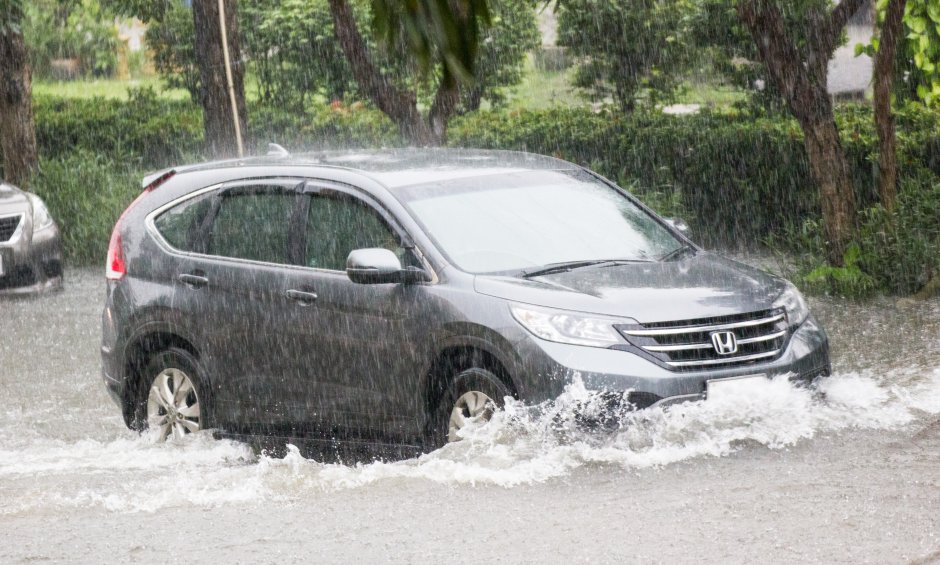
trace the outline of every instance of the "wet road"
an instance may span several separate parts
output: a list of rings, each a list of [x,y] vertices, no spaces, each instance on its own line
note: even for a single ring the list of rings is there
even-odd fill
[[[126,430],[99,377],[98,344],[103,277],[96,271],[69,271],[64,293],[0,304],[0,561],[153,562],[201,560],[262,563],[319,562],[694,563],[940,563],[940,300],[900,307],[887,298],[864,304],[832,300],[810,301],[833,338],[835,375],[819,385],[825,395],[815,395],[777,380],[745,397],[644,414],[611,436],[557,436],[545,420],[515,406],[466,441],[411,461],[348,466],[318,463],[293,453],[280,460],[256,455],[239,443],[200,436],[161,446]],[[581,392],[574,386],[558,405],[577,399]]]

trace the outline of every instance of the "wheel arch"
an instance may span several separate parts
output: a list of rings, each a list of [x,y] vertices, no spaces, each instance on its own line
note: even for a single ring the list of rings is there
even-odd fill
[[[177,348],[187,352],[198,362],[200,358],[200,353],[197,347],[173,325],[162,323],[150,323],[139,329],[128,341],[124,349],[123,366],[125,378],[123,415],[126,424],[133,429],[140,427],[140,423],[135,421],[137,413],[137,404],[141,401],[142,387],[142,380],[144,376],[144,370],[154,355],[172,348]],[[211,388],[204,383],[206,389]]]
[[[502,339],[495,340],[491,337],[465,335],[453,336],[440,343],[427,372],[424,390],[425,409],[429,414],[433,412],[446,390],[452,376],[466,369],[476,367],[488,370],[495,374],[516,399],[524,392],[513,372],[518,363],[509,343]]]

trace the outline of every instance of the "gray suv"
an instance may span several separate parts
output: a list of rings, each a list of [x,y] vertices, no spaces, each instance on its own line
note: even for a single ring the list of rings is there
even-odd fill
[[[792,283],[699,249],[671,222],[661,219],[625,191],[584,168],[552,158],[522,153],[444,150],[397,151],[273,156],[174,168],[144,179],[145,190],[115,225],[107,258],[107,300],[103,315],[102,376],[131,429],[155,428],[160,439],[211,427],[231,433],[284,437],[344,438],[432,447],[460,439],[466,423],[488,417],[509,396],[534,404],[555,398],[576,378],[605,402],[632,409],[707,398],[740,382],[784,375],[808,381],[830,370],[827,338]]]

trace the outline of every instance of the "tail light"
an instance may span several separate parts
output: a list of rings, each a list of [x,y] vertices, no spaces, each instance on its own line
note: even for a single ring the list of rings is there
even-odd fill
[[[109,244],[106,263],[106,278],[110,280],[119,280],[123,278],[126,273],[126,265],[121,236],[120,236],[117,224],[112,233]]]
[[[126,260],[120,230],[122,222],[131,209],[145,196],[163,184],[175,175],[175,170],[171,170],[158,177],[145,187],[141,193],[125,210],[121,215],[115,225],[110,238],[106,262],[106,278],[109,280],[119,280],[123,279],[127,272]]]

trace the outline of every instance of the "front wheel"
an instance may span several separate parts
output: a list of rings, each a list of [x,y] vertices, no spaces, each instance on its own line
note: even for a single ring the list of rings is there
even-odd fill
[[[157,440],[162,442],[170,437],[179,438],[205,428],[205,410],[195,358],[184,350],[172,348],[154,356],[145,370],[144,382],[150,385],[142,391],[140,408],[148,428],[157,431]]]
[[[495,412],[504,405],[504,398],[511,395],[509,388],[493,373],[483,368],[471,368],[460,372],[454,377],[437,408],[430,432],[432,443],[437,446],[462,440],[460,432],[467,426],[475,423],[489,421]]]

